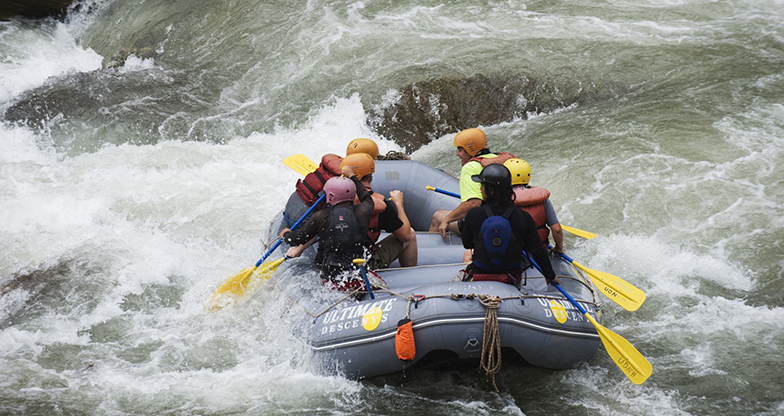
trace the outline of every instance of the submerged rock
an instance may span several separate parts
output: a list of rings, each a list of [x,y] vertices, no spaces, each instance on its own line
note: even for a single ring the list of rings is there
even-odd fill
[[[65,15],[69,6],[73,3],[73,0],[3,0],[0,4],[0,19],[5,20],[18,16],[34,18],[40,18],[52,16],[55,17],[60,17]]]
[[[455,133],[466,128],[524,119],[533,113],[546,113],[569,106],[581,100],[585,93],[581,85],[575,83],[554,85],[543,80],[522,75],[480,75],[469,77],[448,77],[415,83],[402,88],[393,103],[380,106],[367,112],[369,123],[379,135],[390,138],[410,152],[414,151],[433,140],[446,134]]]

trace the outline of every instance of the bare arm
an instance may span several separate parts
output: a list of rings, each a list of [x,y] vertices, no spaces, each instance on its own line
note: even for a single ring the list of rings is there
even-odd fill
[[[466,214],[473,208],[481,206],[482,200],[473,198],[466,201],[462,202],[452,211],[444,217],[439,227],[439,231],[443,239],[446,239],[446,234],[449,223],[465,218]]]
[[[398,190],[393,190],[390,194],[390,198],[397,209],[398,217],[401,221],[404,224],[392,233],[396,237],[402,242],[405,243],[413,239],[414,233],[404,209],[403,198],[403,193]]]
[[[559,222],[550,226],[551,231],[555,242],[555,247],[550,251],[554,254],[565,253],[563,242],[563,231]]]

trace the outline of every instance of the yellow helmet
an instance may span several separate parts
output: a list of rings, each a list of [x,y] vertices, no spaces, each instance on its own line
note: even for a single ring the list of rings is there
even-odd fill
[[[352,154],[359,153],[364,153],[370,155],[373,160],[378,156],[379,152],[378,147],[374,141],[366,138],[359,138],[353,140],[348,144],[346,152],[347,156]]]
[[[365,176],[374,173],[375,169],[375,163],[371,155],[364,153],[354,153],[346,156],[341,163],[341,169],[346,166],[351,166],[355,171],[357,178],[361,180]]]
[[[521,184],[526,185],[529,183],[531,175],[531,168],[528,162],[524,160],[516,158],[511,158],[504,162],[504,164],[511,173],[512,175],[512,186]]]
[[[485,134],[481,129],[475,128],[468,128],[470,129],[463,130],[456,135],[453,143],[455,147],[462,147],[469,155],[474,156],[481,150],[487,147],[487,139]]]

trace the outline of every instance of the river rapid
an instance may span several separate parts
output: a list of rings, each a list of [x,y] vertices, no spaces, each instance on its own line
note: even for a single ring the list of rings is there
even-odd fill
[[[341,1],[93,0],[61,20],[0,22],[0,266],[0,414],[130,414],[627,415],[784,415],[784,3],[777,1],[650,0],[482,2]],[[281,162],[297,152],[317,161],[326,152],[344,153],[347,142],[360,136],[376,139],[383,153],[396,149],[457,176],[460,166],[451,142],[455,132],[476,125],[486,130],[492,150],[512,152],[532,163],[532,184],[548,188],[561,223],[601,234],[592,241],[566,236],[567,253],[584,265],[622,277],[647,292],[647,302],[635,313],[605,303],[603,324],[632,343],[653,364],[653,374],[643,386],[631,384],[601,348],[589,363],[563,372],[505,365],[497,378],[499,393],[477,367],[448,371],[427,370],[400,376],[353,382],[322,367],[295,334],[279,284],[294,277],[272,279],[247,301],[216,313],[203,311],[206,298],[222,281],[256,262],[264,251],[264,229],[282,209],[299,175]],[[492,109],[504,95],[512,111],[497,119],[476,109]],[[446,114],[469,101],[472,108],[451,119]],[[455,84],[490,86],[483,89],[445,88]],[[397,120],[398,130],[381,128]]]

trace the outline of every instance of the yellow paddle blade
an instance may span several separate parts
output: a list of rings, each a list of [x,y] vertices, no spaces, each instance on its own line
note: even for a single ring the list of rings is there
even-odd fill
[[[285,257],[277,260],[264,263],[258,269],[254,266],[245,269],[225,282],[213,292],[206,304],[205,308],[212,311],[217,310],[234,303],[242,297],[246,295],[250,296],[256,291],[259,285],[263,280],[267,280],[271,277],[273,273],[285,259]]]
[[[598,235],[590,232],[561,224],[562,229],[572,234],[576,235],[585,239],[592,239],[597,237]]]
[[[595,327],[608,354],[616,364],[634,384],[642,384],[649,378],[652,373],[652,366],[648,360],[633,347],[627,340],[615,333],[599,324],[589,313],[585,313],[586,317]]]
[[[257,267],[253,266],[243,270],[239,273],[226,281],[213,292],[213,295],[229,294],[238,295],[242,295],[249,280],[256,268]]]
[[[610,299],[628,311],[636,311],[644,302],[646,298],[646,294],[641,290],[635,286],[614,275],[588,268],[573,260],[572,264],[584,271],[589,276],[596,287]]]
[[[270,279],[275,270],[287,259],[283,257],[261,268],[257,274],[267,280]]]
[[[301,154],[295,154],[284,159],[284,164],[302,175],[306,175],[309,173],[314,172],[318,168],[318,164],[315,163],[305,156]]]

